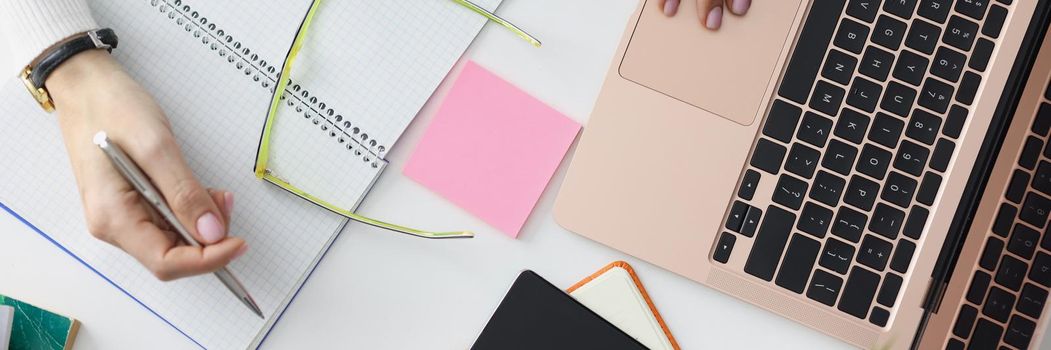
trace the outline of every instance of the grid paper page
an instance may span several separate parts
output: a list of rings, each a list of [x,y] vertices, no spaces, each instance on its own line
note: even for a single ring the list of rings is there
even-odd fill
[[[363,166],[378,173],[386,163],[383,158],[485,24],[485,18],[449,0],[385,1],[353,1],[324,1],[320,6],[290,76],[292,81],[276,118],[271,139],[271,157],[269,166],[275,175],[310,193],[343,208],[356,208],[362,191],[367,191],[377,175],[361,170]],[[501,0],[478,1],[484,8],[495,9]]]
[[[41,111],[15,79],[5,82],[0,93],[9,100],[0,105],[0,148],[11,150],[5,157],[5,171],[0,174],[0,201],[36,226],[91,267],[165,319],[203,348],[241,349],[257,345],[276,312],[283,308],[345,220],[254,178],[251,170],[269,95],[267,89],[255,85],[252,76],[232,67],[228,57],[210,52],[208,36],[184,28],[187,21],[161,0],[92,2],[92,8],[101,24],[113,27],[121,37],[120,49],[113,53],[151,93],[166,112],[191,167],[205,185],[232,190],[238,196],[238,209],[231,225],[231,234],[246,238],[252,248],[231,266],[271,320],[263,321],[254,316],[210,274],[166,283],[157,281],[130,256],[90,236],[85,227],[78,194],[55,120]],[[301,15],[294,15],[289,22],[253,35],[288,44]],[[245,14],[240,11],[211,14],[215,22]]]

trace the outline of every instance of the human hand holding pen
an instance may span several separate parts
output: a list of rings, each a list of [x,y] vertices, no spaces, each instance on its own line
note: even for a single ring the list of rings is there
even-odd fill
[[[242,239],[228,236],[228,225],[233,204],[233,195],[228,192],[204,188],[197,180],[185,161],[172,133],[166,117],[147,91],[131,78],[109,54],[100,50],[92,50],[76,55],[57,69],[46,82],[54,100],[63,137],[80,192],[89,230],[94,236],[123,250],[134,257],[160,280],[168,280],[216,271],[244,253],[248,247]],[[92,138],[97,130],[106,130],[111,138],[127,147],[127,153],[154,182],[180,221],[203,247],[180,245],[178,237],[151,210],[135,190],[92,143]]]

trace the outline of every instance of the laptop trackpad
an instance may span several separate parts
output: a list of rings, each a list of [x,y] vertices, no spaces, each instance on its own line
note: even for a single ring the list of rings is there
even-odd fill
[[[618,71],[622,77],[742,125],[749,125],[755,120],[770,84],[776,77],[776,65],[800,6],[801,0],[784,0],[756,2],[745,17],[727,15],[719,32],[705,30],[697,18],[695,1],[682,1],[678,14],[672,18],[665,17],[660,10],[656,0],[647,0]]]

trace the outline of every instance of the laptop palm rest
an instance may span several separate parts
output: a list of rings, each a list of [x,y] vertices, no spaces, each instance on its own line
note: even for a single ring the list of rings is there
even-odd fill
[[[695,1],[683,1],[678,15],[668,18],[662,14],[655,0],[647,0],[619,68],[619,74],[626,79],[739,124],[750,125],[755,122],[769,87],[777,76],[778,61],[802,1],[798,0],[765,1],[752,7],[747,15],[742,17],[729,15],[724,19],[722,28],[717,32],[705,30],[697,18]]]

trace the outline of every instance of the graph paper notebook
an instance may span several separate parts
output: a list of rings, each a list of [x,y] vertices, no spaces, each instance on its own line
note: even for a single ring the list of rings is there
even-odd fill
[[[231,234],[245,238],[253,248],[230,266],[263,309],[267,319],[256,318],[211,275],[160,283],[129,255],[90,236],[85,227],[79,197],[55,119],[43,113],[15,78],[0,87],[0,148],[19,152],[4,152],[4,171],[0,172],[0,207],[23,221],[148,309],[200,347],[220,349],[257,348],[347,221],[254,177],[252,167],[277,72],[310,1],[269,1],[101,0],[89,2],[99,24],[116,29],[122,43],[114,56],[152,93],[167,114],[187,160],[203,184],[236,192],[239,206],[231,224]],[[448,0],[400,2],[354,0],[323,3],[290,85],[274,131],[272,163],[301,185],[319,193],[330,193],[351,208],[361,201],[386,165],[385,155],[486,21]],[[480,1],[485,8],[495,9],[500,0]]]

